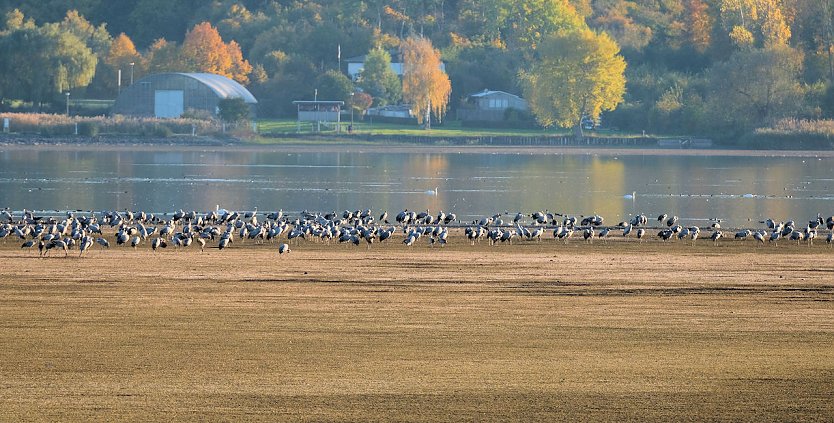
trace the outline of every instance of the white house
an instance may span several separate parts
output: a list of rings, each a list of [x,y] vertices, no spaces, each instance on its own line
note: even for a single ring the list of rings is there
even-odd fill
[[[356,81],[364,68],[364,64],[367,54],[346,59],[348,76],[353,80]],[[402,57],[398,49],[392,49],[388,51],[391,58],[391,68],[397,76],[402,77],[403,75],[403,66],[404,68]],[[445,64],[441,62],[441,70],[445,72]]]

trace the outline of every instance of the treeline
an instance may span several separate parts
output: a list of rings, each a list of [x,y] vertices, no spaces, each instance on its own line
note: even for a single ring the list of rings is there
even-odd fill
[[[320,97],[348,99],[354,83],[345,77],[346,58],[399,47],[401,41],[414,34],[428,38],[441,52],[452,87],[449,109],[452,113],[467,95],[487,88],[523,94],[521,75],[533,69],[543,42],[550,34],[575,26],[574,13],[595,31],[607,33],[619,46],[627,64],[625,99],[616,109],[603,115],[603,126],[639,132],[696,134],[735,139],[758,128],[777,126],[783,119],[820,119],[834,117],[834,0],[460,0],[380,1],[188,0],[72,0],[1,0],[0,9],[6,18],[0,38],[0,98],[46,103],[59,98],[63,89],[93,98],[114,98],[119,68],[125,85],[130,70],[137,79],[148,73],[169,70],[191,71],[212,69],[245,83],[261,101],[260,112],[275,115],[291,114],[293,99],[306,98],[318,87]],[[374,103],[397,102],[400,96],[389,80],[361,81]]]

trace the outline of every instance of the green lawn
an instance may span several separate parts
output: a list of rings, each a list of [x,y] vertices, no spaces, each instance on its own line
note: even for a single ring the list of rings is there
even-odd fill
[[[495,136],[530,136],[553,135],[568,135],[572,131],[560,128],[538,129],[500,129],[463,127],[459,121],[451,121],[427,131],[414,125],[408,125],[385,123],[354,122],[354,133],[360,134],[400,136],[443,137],[472,137]],[[293,134],[298,132],[298,127],[296,121],[291,119],[260,119],[258,123],[259,133],[264,134]],[[640,135],[612,131],[601,130],[585,132],[589,135],[619,136],[626,137]],[[312,123],[303,123],[301,127],[301,133],[312,133]],[[346,133],[348,123],[342,122],[342,130]],[[327,134],[334,134],[336,131],[330,130],[322,133]]]

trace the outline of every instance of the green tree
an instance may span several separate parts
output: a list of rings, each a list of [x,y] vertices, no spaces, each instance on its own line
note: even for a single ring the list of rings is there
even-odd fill
[[[340,72],[335,70],[329,70],[318,77],[317,81],[318,97],[324,100],[335,100],[344,101],[347,105],[350,101],[351,93],[355,92],[353,84],[347,76]]]
[[[63,30],[59,24],[48,24],[41,27],[30,25],[23,25],[0,34],[0,49],[4,59],[0,64],[0,83],[3,87],[0,91],[6,96],[12,96],[39,104],[44,101],[51,100],[64,91],[88,85],[94,76],[97,59],[89,47],[73,33]]]
[[[237,97],[232,98],[227,98],[220,100],[218,104],[219,112],[219,116],[222,121],[229,123],[237,123],[249,120],[251,111],[248,104],[244,100],[243,98]]]
[[[716,114],[715,119],[737,129],[751,129],[758,126],[771,125],[780,118],[794,116],[799,112],[804,92],[799,80],[802,69],[803,58],[801,52],[787,46],[775,46],[768,48],[736,51],[728,61],[714,66],[710,73],[710,101]]]
[[[585,23],[568,0],[527,0],[522,2],[506,1],[501,1],[499,16],[504,16],[506,20],[505,24],[508,28],[508,47],[524,50],[537,48],[542,39],[559,31],[574,30],[585,27]]]
[[[604,33],[597,33],[589,29],[557,33],[544,39],[537,53],[539,57],[529,70],[519,73],[525,96],[538,122],[546,128],[555,124],[564,127],[574,127],[576,136],[581,138],[582,134],[581,122],[584,115],[597,120],[602,111],[612,110],[623,101],[626,80],[624,74],[626,66],[625,60],[619,54],[619,49],[615,42]]]
[[[394,104],[398,102],[402,96],[402,84],[399,78],[391,68],[391,58],[389,53],[381,48],[377,48],[370,51],[367,55],[364,64],[364,68],[360,76],[359,85],[362,89],[373,97],[376,105],[381,106],[388,104]]]
[[[92,24],[76,10],[68,10],[63,20],[58,24],[61,31],[70,33],[74,35],[88,46],[98,57],[102,57],[108,53],[112,41],[112,37],[107,30],[105,24],[101,24],[97,27]]]

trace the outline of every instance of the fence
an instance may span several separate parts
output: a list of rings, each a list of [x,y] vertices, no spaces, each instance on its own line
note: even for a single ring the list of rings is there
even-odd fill
[[[520,146],[657,146],[658,139],[650,137],[585,137],[578,140],[571,136],[475,136],[471,137],[463,136],[453,137],[431,136],[397,135],[354,134],[349,140],[383,143],[393,141],[414,144],[436,145],[440,144],[455,145]],[[270,137],[292,139],[310,139],[321,138],[321,135],[309,134],[264,134],[264,136]],[[342,141],[346,138],[338,138]]]

